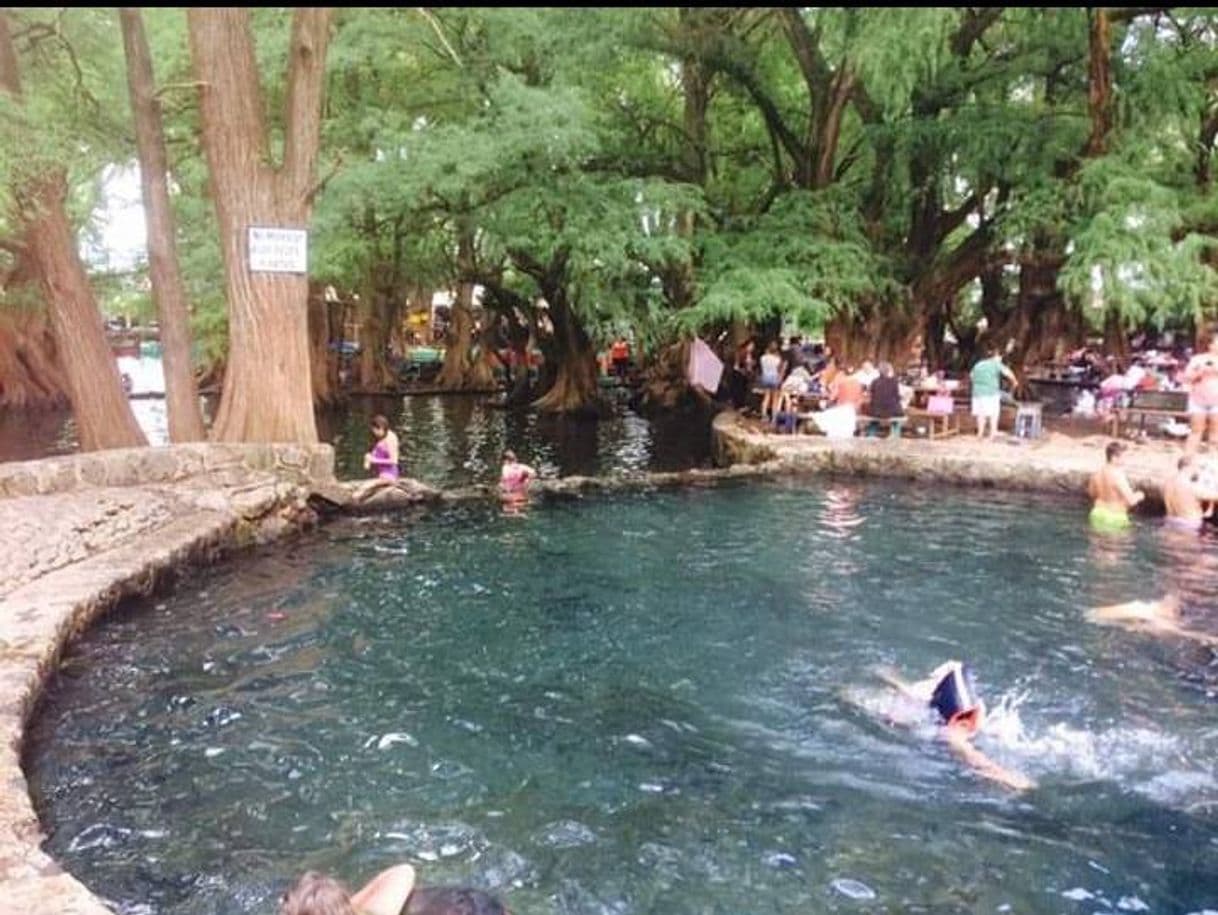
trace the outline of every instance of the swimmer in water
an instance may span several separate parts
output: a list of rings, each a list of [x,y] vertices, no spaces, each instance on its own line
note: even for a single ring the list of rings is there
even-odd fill
[[[1166,511],[1166,521],[1169,526],[1191,531],[1200,531],[1206,519],[1213,515],[1214,503],[1218,501],[1218,492],[1208,491],[1195,458],[1191,454],[1179,458],[1177,472],[1163,485],[1163,495]]]
[[[1191,639],[1210,646],[1218,646],[1218,637],[1189,628],[1182,624],[1181,601],[1176,595],[1168,595],[1160,599],[1151,601],[1138,600],[1092,609],[1087,614],[1088,621],[1102,625],[1115,625],[1132,631],[1164,636],[1173,636]]]
[[[882,670],[877,673],[884,681],[910,699],[930,707],[937,713],[941,727],[940,733],[952,751],[981,775],[1016,791],[1023,791],[1036,787],[1035,782],[1023,774],[1004,768],[973,746],[971,742],[984,726],[986,712],[984,703],[976,693],[969,668],[958,661],[948,661],[938,667],[925,679],[912,683],[906,682],[890,671]]]
[[[1089,482],[1088,492],[1095,502],[1088,519],[1096,530],[1117,531],[1128,528],[1131,524],[1127,511],[1141,502],[1145,496],[1144,492],[1132,490],[1124,470],[1121,466],[1125,445],[1120,442],[1111,442],[1105,449],[1106,464],[1092,476]]]
[[[479,890],[451,887],[422,888],[416,886],[415,870],[408,863],[384,870],[353,895],[337,880],[316,872],[305,873],[280,899],[280,915],[511,915],[497,899]]]

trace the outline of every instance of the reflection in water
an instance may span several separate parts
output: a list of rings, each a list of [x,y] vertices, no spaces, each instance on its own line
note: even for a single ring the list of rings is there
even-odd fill
[[[1138,525],[1123,563],[1096,554],[1084,512],[1035,497],[836,483],[826,487],[791,481],[534,504],[526,515],[506,516],[498,504],[465,505],[406,521],[384,518],[338,523],[293,547],[219,569],[165,603],[123,611],[80,641],[31,730],[27,767],[54,856],[120,906],[147,902],[155,913],[264,912],[290,877],[311,866],[355,880],[403,858],[421,867],[429,883],[467,882],[499,892],[516,912],[817,912],[873,900],[877,911],[982,912],[1202,911],[1218,893],[1212,861],[1218,781],[1212,693],[1180,673],[1203,662],[1179,646],[1085,623],[1087,589],[1102,603],[1162,593],[1172,579],[1190,578],[1203,609],[1215,610],[1211,565],[1180,555],[1175,569],[1156,526]],[[890,728],[870,712],[884,694],[867,672],[883,664],[917,675],[951,656],[970,660],[994,715],[980,747],[1002,764],[1033,774],[1041,787],[1017,799],[977,778],[928,732]],[[452,432],[466,456],[491,448]]]
[[[355,398],[344,411],[319,414],[319,432],[323,441],[334,443],[337,454],[336,469],[340,478],[356,478],[365,475],[359,463],[369,441],[368,422],[373,414],[384,412],[398,434],[406,474],[436,486],[455,486],[496,481],[504,449],[509,449],[545,477],[677,470],[709,464],[711,437],[706,420],[678,414],[649,421],[625,409],[598,421],[530,412],[504,411],[488,406],[483,396],[448,395],[395,398]]]
[[[496,480],[503,450],[511,449],[545,476],[590,475],[678,470],[710,465],[711,433],[706,419],[677,414],[649,421],[624,408],[598,422],[566,417],[493,409],[479,396],[356,397],[345,407],[318,412],[319,439],[336,445],[336,472],[340,479],[363,478],[362,456],[372,446],[368,425],[372,416],[383,412],[398,432],[405,473],[432,485],[449,487]],[[70,413],[0,413],[0,460],[31,460],[75,451],[79,446]],[[132,400],[131,406],[151,445],[168,443],[167,419],[164,400]],[[215,408],[214,400],[205,400],[205,417]]]

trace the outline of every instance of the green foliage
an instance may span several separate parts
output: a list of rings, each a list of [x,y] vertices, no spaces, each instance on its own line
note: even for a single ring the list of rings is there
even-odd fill
[[[832,315],[852,312],[858,303],[896,295],[898,291],[891,266],[875,254],[849,201],[832,192],[791,192],[780,197],[768,212],[711,235],[704,241],[705,287],[697,306],[675,316],[678,326],[688,329],[731,320],[763,321],[775,316],[788,317],[803,326],[820,326]]]
[[[1156,322],[1213,308],[1218,199],[1203,176],[1213,149],[1202,144],[1201,124],[1218,110],[1218,14],[1204,8],[1142,13],[1112,25],[1113,124],[1103,154],[1089,158],[1088,10],[1081,8],[804,9],[814,60],[829,83],[811,88],[782,12],[773,9],[352,8],[340,10],[329,54],[320,171],[332,176],[317,198],[310,254],[313,277],[351,291],[370,284],[440,288],[473,278],[501,284],[529,301],[559,289],[594,338],[627,324],[649,343],[731,320],[762,321],[779,315],[815,327],[836,316],[905,315],[943,303],[913,301],[927,271],[946,270],[980,238],[985,250],[941,290],[962,322],[976,315],[977,302],[967,294],[983,265],[1006,261],[1013,279],[1023,258],[1046,251],[1065,256],[1058,282],[1068,304],[1098,324],[1113,311],[1128,323]],[[0,94],[0,196],[47,166],[69,169],[72,215],[86,230],[100,198],[99,175],[134,158],[120,35],[113,10],[12,11],[26,90],[22,105]],[[222,357],[226,342],[223,270],[199,136],[197,101],[182,10],[144,11],[165,113],[182,259],[195,325],[208,359]],[[279,150],[290,9],[251,10],[273,150]],[[847,67],[859,83],[843,113],[828,187],[809,192],[797,178],[821,149],[817,130],[834,74]],[[473,263],[458,262],[461,238],[473,240]]]

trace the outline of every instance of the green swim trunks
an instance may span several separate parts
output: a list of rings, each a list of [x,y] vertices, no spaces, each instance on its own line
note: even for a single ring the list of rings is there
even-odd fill
[[[1120,531],[1129,528],[1132,523],[1126,511],[1113,509],[1103,505],[1095,505],[1089,515],[1089,520],[1092,527],[1100,531]]]

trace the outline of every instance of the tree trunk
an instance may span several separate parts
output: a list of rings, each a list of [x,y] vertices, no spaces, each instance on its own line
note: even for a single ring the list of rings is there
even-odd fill
[[[437,385],[446,390],[460,390],[467,387],[471,358],[473,327],[472,305],[473,283],[461,281],[451,309],[451,318],[446,335],[444,364],[436,380]]]
[[[42,314],[22,311],[0,315],[0,408],[43,410],[64,406],[68,401],[68,384],[57,358],[53,337]]]
[[[248,11],[240,8],[191,8],[188,12],[191,52],[200,94],[202,135],[222,243],[229,310],[230,348],[221,406],[212,433],[220,441],[317,441],[313,402],[307,311],[307,277],[303,274],[250,272],[246,239],[249,226],[307,228],[315,192],[325,60],[333,9],[301,8],[294,13],[285,104],[283,165],[272,166]]]
[[[1089,109],[1091,123],[1091,131],[1084,153],[1088,158],[1104,155],[1112,125],[1111,33],[1107,10],[1101,8],[1088,9],[1089,27]]]
[[[337,382],[336,359],[330,349],[330,304],[326,298],[324,285],[310,282],[308,300],[308,325],[310,344],[310,367],[314,400],[316,405],[331,405],[337,400]]]
[[[133,415],[122,387],[117,364],[107,342],[101,315],[75,246],[75,238],[67,217],[65,205],[67,186],[63,172],[40,178],[32,188],[22,191],[21,218],[24,223],[26,243],[42,285],[59,353],[67,375],[68,389],[83,451],[147,445],[147,441]]]
[[[140,164],[142,195],[145,211],[152,292],[156,304],[161,334],[169,437],[172,442],[205,440],[206,436],[192,365],[189,314],[177,253],[174,221],[170,203],[167,178],[168,168],[160,105],[155,93],[152,63],[139,8],[121,8],[119,12],[125,50],[129,85]]]
[[[100,311],[77,251],[75,239],[66,211],[67,182],[64,171],[56,170],[31,179],[27,185],[13,189],[27,255],[43,289],[58,350],[67,375],[68,389],[83,451],[146,445],[146,438],[135,420],[122,389],[118,367],[107,343]],[[0,10],[0,88],[19,101],[22,95],[17,58],[9,31],[7,14]]]
[[[567,302],[565,290],[554,285],[544,290],[554,331],[546,356],[554,371],[553,382],[546,393],[533,404],[542,412],[599,414],[602,404],[599,390],[595,349]]]
[[[359,335],[360,349],[356,373],[357,387],[364,392],[384,392],[396,388],[396,378],[389,364],[387,354],[396,311],[392,301],[394,291],[389,287],[391,282],[384,279],[381,275],[385,268],[382,264],[373,267],[361,299],[359,311],[360,317]]]
[[[469,389],[479,391],[488,391],[496,388],[496,369],[502,368],[502,363],[498,355],[498,339],[494,317],[488,310],[482,309],[482,325],[479,337],[479,351],[471,365],[469,375]]]

